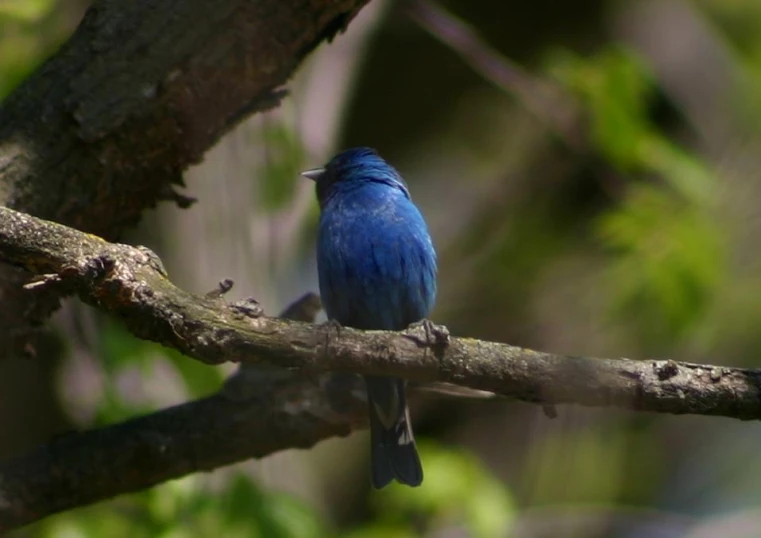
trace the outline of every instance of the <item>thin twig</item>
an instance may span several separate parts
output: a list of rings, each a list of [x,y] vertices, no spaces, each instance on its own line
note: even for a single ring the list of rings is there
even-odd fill
[[[411,19],[440,42],[454,51],[475,71],[499,88],[516,98],[524,107],[531,114],[564,143],[576,151],[583,148],[579,126],[579,110],[573,99],[559,86],[548,80],[534,76],[487,44],[471,26],[436,3],[426,0],[411,0],[407,6],[407,11]]]

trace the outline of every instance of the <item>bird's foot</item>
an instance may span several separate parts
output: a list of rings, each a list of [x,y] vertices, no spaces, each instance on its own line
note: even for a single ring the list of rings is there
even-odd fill
[[[421,320],[413,323],[406,330],[405,335],[420,345],[431,348],[440,354],[446,348],[449,343],[450,334],[447,328],[441,325],[437,325],[425,318]],[[419,336],[421,331],[425,337]]]
[[[326,328],[325,335],[325,344],[326,348],[329,347],[331,334],[331,332],[335,329],[336,337],[340,338],[341,334],[342,325],[337,320],[333,319],[329,319],[320,325],[324,326]]]

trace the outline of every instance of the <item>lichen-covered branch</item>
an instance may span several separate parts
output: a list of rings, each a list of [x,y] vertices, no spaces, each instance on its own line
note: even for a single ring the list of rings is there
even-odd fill
[[[327,437],[344,434],[364,424],[363,404],[356,397],[354,378],[326,372],[386,374],[423,382],[444,382],[544,405],[565,404],[604,406],[663,413],[716,415],[748,420],[761,418],[761,371],[659,360],[635,360],[561,356],[497,343],[449,336],[444,327],[420,325],[401,332],[364,331],[310,324],[320,306],[315,296],[307,296],[283,313],[294,321],[263,316],[254,300],[228,304],[222,297],[229,284],[204,296],[195,296],[173,286],[156,255],[144,248],[112,243],[64,226],[0,207],[0,259],[30,271],[25,293],[46,289],[61,294],[75,293],[86,302],[120,317],[134,334],[180,350],[188,356],[212,364],[228,361],[242,362],[240,372],[216,395],[103,429],[65,435],[40,448],[0,466],[0,532],[64,509],[151,486],[172,478],[293,447],[307,447]],[[273,365],[298,369],[293,371],[257,369],[255,365]]]
[[[450,337],[443,327],[418,326],[403,332],[363,331],[326,325],[313,325],[262,316],[255,303],[227,303],[215,296],[198,297],[173,286],[156,256],[146,249],[117,244],[5,208],[0,208],[0,258],[44,276],[26,285],[32,293],[38,288],[53,287],[63,292],[74,293],[88,303],[120,317],[133,334],[172,347],[191,357],[213,365],[227,361],[295,368],[313,372],[337,371],[378,375],[391,375],[419,381],[442,381],[536,403],[609,406],[657,412],[718,415],[744,419],[761,419],[761,371],[674,362],[669,360],[641,360],[571,357],[529,350],[500,343]]]

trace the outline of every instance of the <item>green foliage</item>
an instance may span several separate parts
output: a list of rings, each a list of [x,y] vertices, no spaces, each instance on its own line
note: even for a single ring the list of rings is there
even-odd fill
[[[612,48],[591,59],[577,57],[568,52],[558,53],[550,72],[580,99],[590,118],[590,133],[592,142],[614,166],[624,171],[635,171],[640,164],[638,146],[651,132],[646,116],[647,97],[652,90],[652,82],[641,61],[635,56],[620,48]]]
[[[428,442],[420,442],[419,447],[421,457],[425,462],[427,477],[419,488],[410,488],[394,484],[376,494],[376,502],[379,519],[377,523],[355,530],[347,536],[351,538],[361,538],[387,536],[414,536],[418,535],[412,521],[429,530],[452,525],[466,528],[469,536],[487,538],[495,536],[505,536],[514,521],[516,508],[510,495],[503,484],[495,477],[470,453],[464,450],[446,449]]]
[[[12,28],[12,24],[0,20],[0,32],[4,34],[0,38],[0,99],[4,98],[15,87],[31,72],[38,58],[37,45],[37,39],[33,34],[16,28]]]
[[[109,502],[60,514],[24,529],[16,537],[57,538],[154,538],[204,538],[210,536],[223,536],[233,538],[318,538],[335,534],[313,509],[288,494],[259,489],[245,474],[239,473],[226,478],[220,486],[212,486],[205,475],[193,475],[166,483],[149,490],[115,499]],[[432,530],[450,527],[465,528],[469,536],[480,537],[507,536],[516,516],[516,508],[508,490],[472,454],[463,450],[446,449],[424,441],[419,447],[426,464],[426,480],[421,487],[412,489],[395,484],[374,495],[373,500],[379,517],[370,523],[340,535],[349,538],[418,537],[422,529]]]
[[[0,0],[0,101],[36,68],[50,48],[50,44],[44,40],[50,36],[40,31],[56,6],[55,0]]]
[[[676,192],[694,202],[705,202],[711,200],[715,185],[715,180],[701,158],[675,145],[648,116],[648,107],[655,94],[655,81],[646,64],[635,54],[627,49],[614,46],[590,58],[583,58],[566,53],[558,54],[549,70],[557,79],[578,97],[589,118],[591,141],[595,148],[622,174],[654,174],[666,181]]]
[[[288,495],[262,491],[245,475],[237,474],[217,491],[211,493],[204,477],[192,476],[169,482],[151,490],[120,498],[112,502],[61,514],[27,529],[28,535],[43,538],[157,538],[204,538],[212,536],[235,538],[317,538],[328,534],[325,525],[310,508]]]
[[[722,275],[724,254],[722,236],[714,215],[717,180],[701,158],[672,142],[648,116],[648,105],[655,92],[655,81],[644,63],[636,55],[620,47],[614,47],[590,58],[582,58],[568,54],[559,55],[552,70],[557,79],[577,95],[589,117],[592,144],[615,170],[631,180],[621,204],[600,217],[597,228],[599,237],[614,256],[610,264],[608,283],[612,292],[614,310],[638,325],[646,341],[658,344],[683,336],[702,316]]]
[[[7,21],[29,23],[34,23],[49,13],[55,5],[55,0],[0,0],[0,23]]]
[[[633,504],[643,498],[647,499],[657,485],[658,476],[663,470],[662,455],[652,441],[651,432],[647,430],[640,432],[633,431],[626,419],[612,424],[591,426],[586,429],[551,430],[529,456],[526,467],[532,479],[532,504],[561,506],[569,504],[608,505],[625,500]],[[562,486],[557,482],[562,476]],[[627,481],[627,475],[633,478]]]
[[[311,508],[289,495],[260,489],[245,474],[237,473],[224,478],[219,485],[212,485],[206,475],[194,475],[168,482],[152,489],[119,498],[109,502],[60,514],[30,527],[19,533],[19,538],[26,536],[44,538],[127,538],[203,538],[211,536],[223,536],[233,538],[316,538],[329,534],[324,523]],[[175,372],[185,399],[206,395],[218,388],[223,378],[221,369],[207,366],[153,343],[137,339],[115,321],[101,319],[97,352],[104,371],[105,387],[103,399],[97,404],[96,421],[105,424],[117,422],[154,409],[150,382],[156,365],[161,362]],[[125,394],[117,389],[119,377],[136,370],[139,387],[132,387],[131,394]]]
[[[182,382],[181,390],[190,398],[207,395],[219,387],[223,379],[223,371],[219,368],[212,367],[184,357],[177,351],[134,337],[121,324],[109,319],[102,319],[98,353],[104,371],[106,388],[102,402],[98,405],[96,415],[100,424],[107,424],[126,419],[140,412],[146,412],[155,408],[152,401],[138,398],[126,398],[117,391],[117,378],[132,370],[139,370],[141,380],[150,380],[153,375],[153,369],[161,361],[176,374]]]
[[[262,208],[268,211],[276,211],[282,208],[293,199],[297,183],[303,179],[299,175],[304,169],[304,164],[306,160],[306,152],[298,135],[294,128],[282,122],[267,121],[262,128],[262,142],[266,152],[263,166],[257,173],[257,180],[261,188]]]
[[[616,254],[610,265],[609,285],[616,290],[615,305],[619,311],[636,321],[648,341],[663,342],[680,336],[699,319],[721,279],[723,254],[721,238],[715,227],[699,208],[677,199],[660,189],[649,185],[636,185],[630,191],[622,207],[605,215],[599,222],[600,236],[605,244],[615,250]]]

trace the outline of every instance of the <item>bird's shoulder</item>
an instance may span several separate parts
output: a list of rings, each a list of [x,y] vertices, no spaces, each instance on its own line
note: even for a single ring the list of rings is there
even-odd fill
[[[421,214],[409,197],[406,191],[399,188],[394,188],[382,183],[372,183],[353,188],[347,188],[333,197],[321,213],[321,225],[340,229],[346,227],[379,226],[383,227],[394,226],[412,226],[425,225]]]
[[[320,235],[322,239],[349,250],[353,253],[363,255],[369,250],[391,250],[390,254],[398,253],[411,248],[432,249],[428,228],[421,214],[415,205],[406,197],[358,197],[340,200],[331,208],[321,214]]]

